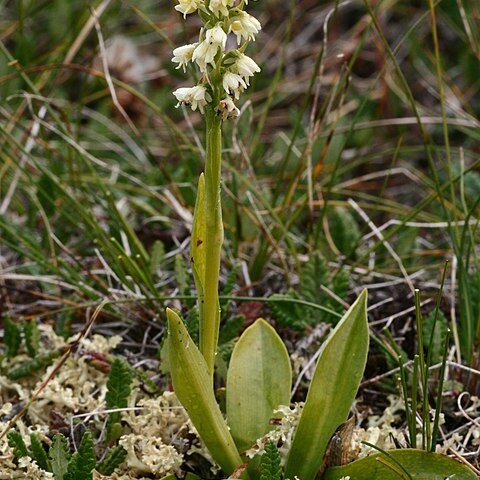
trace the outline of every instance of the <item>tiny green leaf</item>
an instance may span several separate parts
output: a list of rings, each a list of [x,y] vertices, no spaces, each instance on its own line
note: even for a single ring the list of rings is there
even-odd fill
[[[51,467],[51,471],[53,472],[56,480],[63,480],[65,474],[67,470],[68,464],[70,457],[69,446],[67,438],[63,435],[59,433],[54,436],[52,443],[49,449],[49,454]]]
[[[46,452],[43,446],[38,437],[35,433],[30,433],[31,444],[32,458],[36,461],[40,468],[46,471],[51,472],[51,466]]]
[[[260,480],[281,480],[282,476],[282,471],[280,454],[278,449],[275,443],[271,440],[266,443],[265,447],[265,451],[261,458],[260,467]]]
[[[40,354],[34,358],[30,360],[23,363],[16,368],[7,373],[7,377],[11,380],[17,380],[24,377],[31,375],[36,372],[43,369],[52,363],[54,359],[60,356],[60,351],[51,351],[44,354]]]
[[[237,270],[234,265],[229,272],[225,284],[222,286],[221,295],[223,297],[220,301],[220,307],[225,319],[225,312],[228,312],[229,308],[229,304],[231,301],[230,297],[231,297],[235,288],[237,284],[237,274],[238,274]]]
[[[14,357],[18,353],[21,341],[20,329],[18,325],[7,316],[4,320],[4,342],[6,349],[6,357],[10,358]]]
[[[96,459],[95,450],[91,433],[87,430],[83,435],[78,451],[72,456],[68,466],[67,471],[64,476],[64,480],[92,480],[92,473],[96,465]]]
[[[201,438],[209,450],[213,458],[227,474],[231,474],[242,462],[232,437],[215,398],[210,372],[203,356],[188,333],[180,316],[167,307],[168,331],[167,340],[170,368],[174,390],[178,398],[187,411]]]
[[[293,291],[289,291],[285,294],[273,294],[269,300],[269,308],[278,324],[300,331],[304,331],[306,323],[305,309],[300,305],[294,302],[288,302],[289,298],[293,300],[298,299],[298,294]]]
[[[121,412],[111,412],[107,421],[106,436],[107,441],[111,444],[116,440],[120,438],[123,432],[123,428],[121,422]]]
[[[30,455],[24,441],[21,435],[17,430],[11,429],[7,435],[8,440],[8,444],[13,450],[13,452],[16,458],[21,458]]]
[[[190,335],[197,345],[199,341],[199,309],[195,306],[189,310],[187,314],[184,319],[185,325]]]
[[[339,251],[348,258],[352,257],[355,251],[355,249],[361,237],[360,231],[357,223],[351,213],[345,207],[337,206],[332,209],[333,215],[329,218],[330,232],[333,238],[333,240]]]
[[[105,457],[103,461],[97,465],[96,470],[103,475],[112,475],[114,471],[124,460],[126,458],[127,452],[123,447],[119,445],[109,450]]]
[[[112,363],[107,384],[107,392],[105,397],[106,403],[108,409],[117,409],[127,407],[128,402],[128,398],[130,394],[132,377],[130,366],[123,360],[119,358],[115,358]],[[110,412],[107,424],[107,440],[112,441],[119,437],[122,431],[120,423],[121,419],[121,412]]]
[[[273,414],[273,410],[280,405],[288,405],[290,401],[290,393],[292,376],[289,356],[286,348],[281,339],[272,327],[264,319],[259,319],[246,329],[235,346],[231,357],[227,378],[226,402],[228,423],[239,451],[246,450],[259,438],[266,434],[269,429],[269,421]]]
[[[321,303],[321,301],[325,296],[324,292],[322,291],[321,286],[330,286],[330,273],[331,271],[326,260],[319,252],[315,252],[310,257],[308,262],[304,264],[299,274],[299,289],[300,296],[304,299],[314,303]],[[318,316],[319,312],[312,312]]]
[[[174,271],[175,269],[175,279],[176,285],[180,295],[189,295],[190,293],[189,276],[188,278],[187,267],[184,258],[180,253],[175,256]]]
[[[306,400],[286,463],[285,476],[292,479],[296,476],[303,480],[313,480],[321,466],[329,440],[338,426],[346,420],[352,403],[355,398],[364,370],[367,358],[369,338],[366,307],[367,293],[365,289],[337,325],[323,345],[309,389]]]
[[[129,365],[130,370],[133,377],[137,378],[141,383],[143,388],[147,393],[154,394],[160,394],[162,391],[160,387],[151,379],[148,372],[141,369],[135,368]]]
[[[427,345],[431,346],[432,350],[429,354],[432,363],[440,362],[442,359],[444,344],[448,329],[448,321],[443,312],[440,309],[438,312],[432,311],[425,319],[423,323],[423,334]],[[436,314],[437,315],[436,322],[435,319]]]
[[[225,321],[222,326],[219,336],[219,345],[224,344],[232,341],[238,337],[245,323],[245,316],[241,314],[232,315],[225,319]]]
[[[35,320],[31,320],[26,322],[25,321],[23,328],[25,337],[25,341],[27,350],[29,356],[33,358],[38,354],[40,342],[40,333],[37,324]]]
[[[120,408],[124,408],[127,406],[131,388],[132,375],[130,366],[123,360],[117,357],[115,357],[112,362],[107,383],[107,392],[105,398],[106,404],[108,409]]]
[[[150,266],[149,264],[150,271],[153,275],[157,269],[159,267],[165,256],[165,246],[160,240],[156,240],[153,245],[152,250],[150,254]]]

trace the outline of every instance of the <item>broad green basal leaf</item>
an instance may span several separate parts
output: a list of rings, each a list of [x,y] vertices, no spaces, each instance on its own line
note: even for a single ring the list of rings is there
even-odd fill
[[[215,398],[210,374],[205,359],[189,335],[180,317],[173,311],[167,308],[168,330],[168,336],[167,340],[170,368],[174,390],[179,400],[188,412],[189,416],[203,441],[209,450],[213,458],[227,474],[231,474],[242,462],[232,437]]]
[[[405,449],[403,450],[394,450],[369,456],[342,467],[333,467],[327,470],[322,480],[339,480],[349,477],[353,480],[398,480],[410,477],[414,480],[442,480],[446,479],[459,480],[476,480],[477,476],[467,467],[457,461],[443,455],[428,452],[421,450]]]
[[[321,466],[328,442],[338,426],[346,420],[353,401],[354,401],[365,367],[368,350],[369,337],[366,308],[367,293],[365,289],[337,325],[323,345],[309,389],[305,403],[287,460],[285,477],[292,479],[296,476],[302,480],[313,480]]]
[[[252,325],[246,329],[235,346],[231,358],[227,378],[226,405],[228,423],[237,446],[240,451],[246,450],[259,438],[269,430],[269,421],[272,416],[274,409],[281,405],[288,405],[290,401],[290,393],[292,376],[289,356],[285,346],[279,336],[271,326],[263,319],[259,319]]]

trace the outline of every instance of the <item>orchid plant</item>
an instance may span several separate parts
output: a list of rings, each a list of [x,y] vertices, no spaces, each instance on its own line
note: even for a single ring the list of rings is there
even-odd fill
[[[199,323],[199,346],[192,340],[180,316],[171,309],[167,309],[168,328],[167,347],[173,387],[214,460],[227,475],[260,476],[253,466],[246,467],[247,451],[271,431],[270,420],[276,409],[289,408],[292,377],[290,360],[286,347],[277,333],[265,320],[259,319],[242,334],[232,353],[227,376],[225,417],[216,400],[213,379],[219,331],[220,313],[218,290],[223,230],[221,198],[222,123],[240,114],[236,103],[254,75],[261,69],[244,51],[261,29],[259,21],[245,11],[247,0],[180,0],[175,8],[185,16],[197,13],[203,24],[197,42],[175,48],[172,61],[185,71],[190,67],[199,71],[199,82],[193,86],[179,88],[173,92],[180,105],[188,106],[204,115],[206,127],[206,161],[204,174],[200,175],[192,228],[191,249],[192,268],[198,297]],[[293,479],[296,475],[303,480],[313,480],[321,467],[328,441],[339,425],[346,420],[364,370],[368,347],[368,330],[366,310],[366,292],[363,292],[337,325],[322,347],[306,401],[298,420],[293,440],[284,440],[289,456],[284,459],[285,475]]]
[[[218,282],[219,278],[221,249],[223,241],[223,227],[220,192],[221,184],[222,122],[239,115],[239,110],[234,102],[249,85],[251,77],[260,70],[257,64],[244,53],[249,42],[254,40],[261,27],[259,21],[244,11],[246,0],[234,6],[236,0],[181,0],[175,8],[185,16],[197,12],[204,25],[200,31],[198,42],[179,47],[174,50],[172,61],[185,71],[190,65],[200,71],[200,81],[196,86],[179,88],[173,92],[178,101],[178,105],[187,105],[204,114],[206,125],[206,158],[205,173],[200,177],[194,219],[191,257],[198,296],[200,331],[200,349],[206,361],[212,378],[218,338],[219,320]],[[231,32],[237,37],[237,47],[227,51],[227,37]],[[205,270],[208,258],[208,274]]]

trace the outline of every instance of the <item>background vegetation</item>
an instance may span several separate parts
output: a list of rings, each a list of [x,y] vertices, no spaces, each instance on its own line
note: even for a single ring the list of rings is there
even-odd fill
[[[223,200],[226,241],[222,266],[223,310],[219,374],[228,362],[232,339],[260,314],[278,325],[291,354],[311,358],[318,344],[317,334],[324,324],[332,324],[365,286],[370,292],[371,349],[359,410],[365,418],[388,407],[387,395],[396,390],[395,376],[376,377],[396,367],[397,353],[411,359],[418,350],[414,314],[414,288],[420,289],[419,310],[424,315],[426,337],[430,339],[437,295],[448,259],[436,330],[428,354],[434,364],[441,359],[447,326],[453,331],[447,354],[450,376],[443,390],[447,416],[444,439],[458,427],[465,434],[473,424],[457,414],[456,400],[462,392],[478,396],[480,325],[478,245],[480,120],[480,7],[475,0],[407,1],[400,0],[327,2],[267,0],[250,5],[263,29],[249,53],[263,69],[245,95],[240,117],[225,127]],[[0,290],[0,308],[5,341],[9,319],[16,325],[26,320],[52,325],[63,338],[81,330],[122,336],[119,352],[133,364],[143,364],[161,391],[168,386],[167,376],[157,374],[159,349],[165,325],[164,305],[182,308],[192,335],[195,331],[195,313],[189,262],[189,239],[197,178],[203,167],[203,123],[200,115],[178,108],[171,92],[185,80],[171,62],[171,48],[191,41],[199,29],[194,20],[184,23],[171,2],[146,0],[126,1],[0,1]],[[299,377],[296,399],[301,400],[309,377]],[[467,443],[456,449],[472,460],[475,447]]]

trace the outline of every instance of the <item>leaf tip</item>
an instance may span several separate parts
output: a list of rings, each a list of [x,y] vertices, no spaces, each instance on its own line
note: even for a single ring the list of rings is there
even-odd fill
[[[358,296],[354,303],[352,304],[351,308],[357,307],[366,312],[367,307],[368,291],[365,287]]]
[[[179,314],[172,309],[167,307],[166,309],[167,321],[167,331],[168,339],[172,340],[172,335],[177,338],[179,334],[179,327],[184,324]]]
[[[171,322],[180,321],[181,321],[180,317],[177,312],[176,312],[172,309],[168,307],[166,309],[167,320],[170,325]]]

